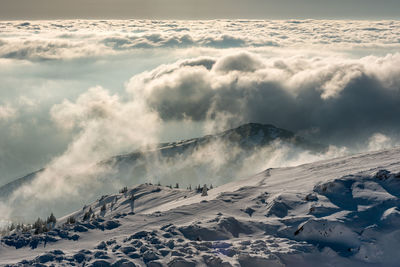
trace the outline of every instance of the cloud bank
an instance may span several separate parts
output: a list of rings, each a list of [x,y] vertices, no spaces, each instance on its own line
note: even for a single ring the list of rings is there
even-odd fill
[[[144,99],[150,107],[155,109],[164,120],[181,120],[185,118],[197,121],[205,121],[226,118],[219,122],[225,126],[234,126],[244,122],[252,122],[271,123],[287,129],[304,132],[314,130],[321,139],[339,142],[353,142],[352,138],[366,137],[378,131],[400,131],[400,91],[400,54],[389,55],[382,57],[370,56],[359,59],[350,59],[327,57],[306,58],[301,56],[281,58],[264,58],[259,55],[242,52],[213,59],[204,58],[182,61],[175,64],[161,66],[152,71],[135,76],[129,82],[128,89],[134,96]]]
[[[349,52],[357,49],[364,54],[374,51],[395,51],[400,48],[399,37],[400,21],[346,21],[324,20],[301,20],[297,21],[289,20],[221,20],[197,21],[114,20],[91,21],[83,20],[63,20],[61,21],[38,21],[26,22],[20,21],[0,22],[0,58],[39,60],[81,58],[79,57],[95,57],[118,54],[140,49],[177,48],[204,47],[219,49],[226,48],[241,48],[246,47],[276,49],[308,49],[313,51],[318,50],[332,50]]]

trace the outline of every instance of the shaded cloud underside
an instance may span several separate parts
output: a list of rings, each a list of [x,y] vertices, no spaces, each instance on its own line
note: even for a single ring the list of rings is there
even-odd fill
[[[203,57],[191,60],[185,60],[169,65],[163,65],[152,71],[136,75],[130,80],[127,90],[137,97],[144,99],[149,106],[157,111],[164,120],[178,120],[191,119],[197,121],[213,121],[222,127],[233,126],[243,122],[254,122],[271,123],[284,128],[300,131],[318,130],[319,137],[338,137],[342,140],[350,141],[352,135],[356,138],[364,137],[380,130],[399,130],[400,94],[400,54],[390,55],[383,57],[370,56],[359,59],[349,59],[329,57],[315,57],[311,58],[299,57],[265,58],[245,52],[241,52],[213,59]]]

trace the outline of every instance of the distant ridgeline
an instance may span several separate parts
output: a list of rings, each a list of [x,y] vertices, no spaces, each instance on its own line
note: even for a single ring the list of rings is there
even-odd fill
[[[207,147],[217,144],[224,144],[224,148],[239,148],[240,152],[236,153],[234,157],[229,158],[221,170],[217,175],[223,177],[231,174],[224,171],[231,164],[239,165],[244,159],[257,149],[266,147],[274,141],[280,140],[282,143],[289,144],[302,149],[315,153],[326,151],[327,147],[323,145],[311,142],[287,130],[278,128],[272,125],[267,125],[255,123],[248,123],[233,129],[228,130],[217,134],[175,142],[158,144],[155,149],[144,151],[136,151],[128,154],[115,156],[98,163],[111,166],[113,170],[117,170],[109,178],[126,180],[127,184],[136,184],[145,182],[149,175],[148,170],[157,169],[157,164],[162,165],[168,163],[173,165],[175,160],[181,161],[186,159],[195,152]],[[45,169],[41,169],[6,184],[0,187],[0,199],[4,199],[8,197],[21,186],[30,182]],[[186,166],[180,170],[179,177],[191,177],[195,171],[209,167],[198,164],[195,166]],[[171,172],[171,176],[178,176]],[[136,177],[136,180],[132,181],[132,177]],[[158,175],[152,173],[153,177]],[[178,183],[183,181],[176,180]]]

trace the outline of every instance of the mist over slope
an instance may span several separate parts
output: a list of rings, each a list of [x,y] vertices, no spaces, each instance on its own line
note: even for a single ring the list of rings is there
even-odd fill
[[[131,266],[302,266],[397,266],[399,260],[398,249],[400,190],[400,148],[365,153],[316,162],[295,167],[269,169],[251,177],[208,190],[206,195],[190,190],[146,184],[139,185],[119,194],[106,195],[59,220],[58,225],[50,232],[37,235],[30,233],[12,235],[2,238],[0,248],[0,264],[15,266],[42,264],[104,266],[121,266],[125,264]],[[77,222],[64,224],[72,216]]]
[[[94,127],[94,120],[106,122],[91,133],[102,133],[98,140],[91,135],[87,144],[79,149],[86,152],[96,147],[108,146],[106,150],[100,150],[100,160],[121,153],[126,153],[143,144],[130,143],[132,132],[128,131],[141,123],[133,120],[146,115],[132,108],[132,99],[138,98],[161,118],[163,124],[194,122],[202,125],[214,122],[221,130],[238,126],[247,122],[269,123],[319,139],[319,142],[336,145],[361,145],[376,132],[398,140],[399,86],[399,21],[313,20],[221,20],[201,21],[111,20],[52,20],[46,21],[0,21],[0,129],[0,183],[9,182],[12,177],[20,177],[46,165],[68,149],[86,127]],[[155,129],[162,141],[174,140],[180,134],[181,127],[166,138],[162,130],[148,124],[147,130]],[[100,138],[113,133],[107,132],[107,125],[113,125],[115,134],[109,138],[126,144],[125,150],[116,143]],[[189,134],[178,137],[182,139],[210,133],[199,128]],[[98,108],[101,101],[105,102],[105,109]],[[117,127],[117,122],[126,127]],[[121,112],[109,112],[116,109]],[[95,155],[84,155],[91,158]]]
[[[17,216],[22,213],[27,218],[34,218],[38,216],[44,216],[51,210],[59,216],[76,208],[100,194],[114,192],[123,187],[146,182],[159,183],[166,185],[179,183],[183,187],[205,183],[219,185],[259,172],[267,167],[296,164],[298,160],[303,161],[306,155],[310,156],[310,160],[321,157],[328,152],[329,148],[319,144],[311,142],[289,131],[272,126],[254,123],[249,123],[236,128],[212,135],[177,142],[165,143],[152,146],[150,150],[142,149],[132,153],[112,157],[102,161],[91,167],[102,171],[96,172],[97,178],[87,185],[77,185],[87,190],[86,194],[75,199],[62,199],[63,205],[56,197],[51,203],[33,198],[27,206],[18,200],[25,197],[17,195],[37,180],[45,173],[45,169],[25,176],[0,187],[0,199],[14,210],[13,215]],[[26,208],[31,212],[20,212]],[[92,170],[88,169],[87,173],[88,177]],[[81,179],[88,179],[86,176]]]

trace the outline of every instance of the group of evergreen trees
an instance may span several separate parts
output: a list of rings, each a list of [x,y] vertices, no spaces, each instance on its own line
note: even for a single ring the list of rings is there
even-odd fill
[[[206,184],[204,184],[202,188],[200,185],[200,183],[195,189],[195,190],[197,193],[201,193],[203,195],[201,196],[205,196],[209,195],[207,193],[207,191],[213,189],[213,185],[211,184],[209,188],[208,188]],[[191,187],[190,185],[190,189],[191,191]]]
[[[20,223],[16,224],[12,223],[5,230],[1,231],[1,234],[4,235],[12,232],[23,233],[33,231],[34,234],[40,234],[46,232],[47,232],[52,229],[55,225],[57,221],[56,218],[52,212],[51,215],[45,220],[39,218],[32,224],[28,224]]]
[[[74,216],[71,216],[67,218],[66,224],[75,224],[76,222],[76,220]]]
[[[51,215],[45,220],[40,219],[42,218],[38,218],[33,225],[34,233],[35,234],[40,234],[46,232],[47,232],[53,228],[54,228],[55,225],[57,221],[56,218],[52,212]]]
[[[127,193],[128,189],[126,186],[122,188],[119,192],[119,193],[123,194]]]
[[[211,183],[209,189],[205,183],[203,186],[203,187],[199,184],[195,189],[196,192],[199,193],[203,193],[203,191],[207,191],[213,189],[213,185]],[[179,183],[175,183],[177,184],[173,187],[172,185],[169,185],[165,186],[172,189],[173,188],[178,189],[179,187]],[[192,187],[191,184],[185,189],[192,191]],[[157,186],[161,186],[161,183],[159,182],[158,181]]]
[[[4,230],[0,231],[0,235],[4,235],[13,231],[20,232],[27,232],[32,231],[36,234],[44,233],[52,229],[55,225],[57,221],[53,213],[45,220],[39,218],[32,224],[25,224],[21,223],[15,224],[13,223]],[[203,197],[208,195],[208,190],[213,189],[213,185],[211,184],[209,189],[205,183],[202,187],[200,184],[195,188],[196,193],[201,193]],[[97,217],[90,206],[89,210],[84,213],[82,221],[86,221]],[[134,213],[134,207],[135,195],[132,193],[129,198],[131,207],[131,212]],[[66,224],[75,224],[76,220],[74,216],[71,216],[67,218]],[[126,195],[129,189],[125,186],[118,192]],[[100,210],[103,214],[107,209],[107,204],[104,202]],[[186,189],[192,191],[192,186],[190,184]],[[176,183],[174,188],[179,189],[179,183]],[[111,210],[115,203],[113,201],[111,204]],[[157,182],[157,186],[161,186],[161,182]],[[172,184],[166,187],[172,188]],[[118,201],[116,197],[115,202]],[[85,205],[84,210],[87,209]]]
[[[24,233],[28,232],[32,230],[32,224],[16,223],[18,224],[12,223],[10,225],[4,229],[3,228],[0,232],[0,236],[8,235],[10,233],[14,231],[20,233]]]
[[[91,207],[90,207],[88,211],[85,212],[82,220],[85,221],[89,220],[90,218],[94,218],[95,216],[95,215]]]
[[[213,185],[211,183],[209,189],[205,183],[203,186],[203,187],[199,184],[195,189],[196,192],[202,194],[202,196],[208,196],[207,191],[213,189]],[[186,189],[192,191],[192,187],[190,184]],[[179,184],[177,182],[174,188],[178,189],[179,188]],[[165,186],[171,188],[173,188],[172,185]],[[158,182],[157,186],[161,186],[160,182]]]

